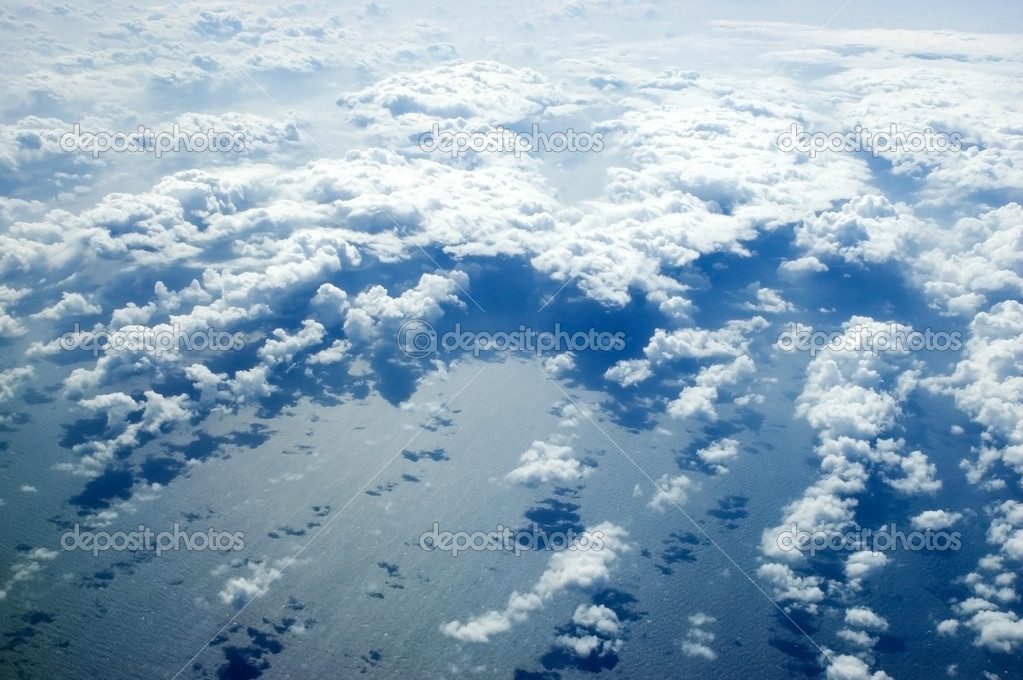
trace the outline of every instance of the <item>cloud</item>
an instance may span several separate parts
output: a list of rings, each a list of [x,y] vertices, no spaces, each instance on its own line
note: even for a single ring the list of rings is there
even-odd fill
[[[13,574],[11,576],[0,590],[0,601],[5,600],[15,584],[26,581],[31,579],[42,570],[43,564],[56,558],[59,553],[55,550],[50,550],[43,548],[34,548],[24,553],[18,561],[11,565],[10,570]]]
[[[586,530],[590,534],[599,534],[604,545],[599,549],[556,552],[551,558],[546,569],[528,592],[524,594],[513,592],[504,610],[493,610],[463,623],[457,620],[441,625],[441,632],[448,636],[461,641],[488,642],[493,635],[508,631],[514,624],[524,622],[531,612],[541,607],[556,596],[570,589],[589,590],[606,583],[610,576],[610,567],[620,554],[629,549],[625,542],[626,533],[624,529],[607,521]]]
[[[763,287],[758,289],[756,293],[757,303],[745,303],[744,307],[752,310],[775,314],[795,311],[795,307],[789,302],[784,300],[778,291],[770,288]]]
[[[884,631],[888,629],[888,622],[882,617],[878,615],[869,608],[860,606],[847,609],[845,615],[845,622],[847,625],[874,631]]]
[[[716,619],[701,612],[689,617],[691,626],[682,644],[682,650],[687,656],[700,658],[710,661],[717,660],[717,654],[709,645],[716,639],[716,635],[705,628],[716,623]]]
[[[248,563],[251,574],[247,576],[236,576],[228,579],[218,594],[218,597],[223,604],[235,607],[240,607],[257,595],[281,574],[281,570],[274,568],[270,568],[265,563]]]
[[[548,357],[543,361],[543,368],[544,372],[553,377],[558,377],[575,369],[576,364],[575,359],[572,353],[567,352]]]
[[[855,656],[843,654],[832,657],[827,667],[825,676],[827,680],[894,680],[891,676],[882,671],[870,672],[868,664]]]
[[[818,610],[818,605],[824,600],[825,594],[821,587],[823,580],[820,576],[798,576],[789,566],[778,563],[766,563],[757,568],[757,576],[767,582],[772,590],[773,598],[779,602],[792,602],[791,607],[802,609],[812,614],[816,614]]]
[[[899,465],[905,476],[898,479],[884,478],[895,489],[907,493],[914,493],[935,492],[941,488],[942,482],[936,478],[937,466],[929,462],[927,456],[919,451],[914,451],[900,460]]]
[[[674,506],[684,504],[687,499],[686,491],[696,485],[687,475],[680,475],[670,478],[666,473],[658,481],[658,488],[648,506],[664,513],[664,505],[670,505]]]
[[[842,259],[847,262],[866,263],[883,262],[897,255],[909,232],[927,228],[905,205],[893,205],[881,194],[855,196],[846,201],[838,211],[824,211],[803,221],[797,228],[795,242],[806,249],[807,255],[818,258]]]
[[[715,364],[701,369],[695,380],[695,384],[684,388],[677,399],[670,401],[667,407],[667,413],[674,418],[682,419],[702,417],[712,420],[717,420],[716,404],[719,394],[719,388],[736,384],[743,376],[753,373],[755,369],[754,362],[747,356],[743,355],[726,364]]]
[[[99,475],[104,467],[115,458],[118,452],[137,446],[143,434],[157,435],[191,419],[195,415],[186,394],[166,396],[151,390],[147,390],[142,393],[143,401],[137,401],[128,395],[120,392],[103,394],[79,401],[80,406],[91,410],[106,412],[107,426],[102,437],[74,445],[71,450],[80,457],[77,463],[59,463],[56,468],[84,476],[94,477]],[[126,415],[142,412],[140,418],[128,420]]]
[[[423,274],[415,287],[406,290],[397,297],[391,297],[383,286],[375,284],[359,294],[352,301],[344,325],[345,334],[354,340],[364,341],[376,339],[382,322],[391,322],[397,328],[398,322],[416,319],[432,320],[442,313],[442,304],[449,304],[459,307],[465,306],[458,295],[468,284],[468,276],[456,270],[448,275]]]
[[[962,464],[971,483],[1000,485],[993,469],[1001,461],[1023,479],[1023,380],[1014,366],[1023,361],[1023,304],[1014,299],[994,304],[988,311],[978,313],[969,324],[969,335],[961,357],[951,375],[927,379],[923,384],[935,391],[953,396],[957,406],[983,427],[986,435],[975,460],[964,459]],[[992,445],[992,441],[1004,442],[1001,446]]]
[[[0,372],[0,403],[8,401],[12,399],[25,381],[31,379],[35,374],[35,369],[31,366],[27,366],[10,369]]]
[[[926,529],[939,530],[950,528],[963,517],[962,513],[944,510],[933,510],[925,511],[911,518],[912,525],[915,529],[922,530]]]
[[[591,472],[592,468],[584,466],[574,457],[572,446],[536,440],[520,458],[520,465],[505,476],[509,482],[530,485],[552,481],[567,482],[580,480]]]
[[[30,315],[35,319],[59,320],[80,316],[100,314],[102,310],[100,306],[92,304],[81,294],[74,292],[64,292],[60,301],[40,312]]]
[[[883,552],[874,553],[869,550],[860,550],[851,553],[846,560],[844,571],[849,588],[855,591],[860,589],[864,580],[880,572],[889,562],[888,556]]]
[[[739,454],[739,441],[729,438],[724,438],[712,443],[707,447],[697,450],[696,455],[703,463],[710,465],[719,473],[727,472],[728,468],[721,464],[734,458]]]
[[[619,636],[622,626],[616,613],[608,607],[601,605],[578,605],[572,619],[575,628],[574,635],[560,635],[554,640],[557,646],[567,649],[578,657],[587,658],[593,655],[600,657],[615,654],[621,650],[624,642]]]
[[[766,320],[758,316],[748,320],[732,320],[716,331],[694,327],[678,329],[670,332],[657,328],[643,351],[647,359],[655,363],[662,363],[687,358],[740,358],[749,354],[749,342],[748,333],[765,328],[767,324]]]
[[[643,359],[632,359],[630,360],[622,360],[618,362],[604,373],[604,378],[608,380],[616,383],[623,387],[628,387],[639,383],[650,377],[654,373],[651,369],[649,360]]]
[[[269,365],[291,362],[297,353],[319,344],[323,341],[326,331],[322,324],[309,318],[302,322],[302,328],[295,335],[290,335],[282,329],[275,329],[272,334],[273,338],[267,339],[256,354]]]

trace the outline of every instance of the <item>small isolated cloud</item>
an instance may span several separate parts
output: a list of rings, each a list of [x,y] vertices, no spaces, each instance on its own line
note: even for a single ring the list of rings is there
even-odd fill
[[[576,365],[573,354],[566,352],[547,357],[543,362],[543,368],[544,372],[552,377],[558,377],[573,370]]]
[[[236,607],[240,607],[264,590],[269,584],[279,576],[280,570],[268,567],[262,563],[248,563],[251,573],[248,577],[244,576],[236,576],[228,579],[218,596],[222,603]]]
[[[573,615],[572,621],[575,627],[574,634],[560,635],[555,641],[556,645],[566,649],[581,658],[588,658],[592,656],[602,657],[620,652],[624,641],[618,637],[622,627],[617,615],[614,611],[603,605],[579,605]]]
[[[884,631],[888,629],[888,621],[866,607],[859,606],[848,609],[845,614],[845,621],[846,625],[867,630],[878,631]]]
[[[757,302],[755,303],[748,302],[743,306],[747,309],[775,314],[795,311],[795,306],[782,298],[779,292],[773,289],[764,287],[765,288],[759,288],[756,294]]]
[[[566,482],[579,480],[590,473],[592,469],[581,464],[579,460],[573,458],[573,450],[571,446],[558,444],[553,442],[534,441],[530,448],[520,457],[520,465],[505,476],[509,482],[530,485],[552,481]]]
[[[711,444],[707,447],[697,451],[696,456],[704,463],[711,466],[719,473],[723,473],[728,471],[727,467],[721,464],[734,458],[739,454],[739,443],[736,439],[725,438]]]
[[[889,562],[888,556],[881,552],[875,553],[869,550],[851,552],[847,559],[844,570],[848,585],[851,589],[858,590],[862,585],[863,580],[881,571]]]
[[[811,256],[806,256],[783,262],[779,268],[783,271],[799,273],[806,272],[820,272],[827,271],[828,267],[820,261],[817,257]]]
[[[650,377],[653,373],[651,369],[650,361],[645,359],[632,359],[619,361],[605,372],[604,378],[623,387],[627,387],[641,382]]]
[[[679,475],[675,477],[669,477],[666,473],[658,481],[658,488],[648,506],[662,512],[665,505],[683,505],[687,499],[686,490],[694,486],[694,482],[685,475]]]
[[[922,530],[928,529],[937,530],[945,529],[951,527],[963,517],[962,513],[943,510],[933,510],[925,511],[915,516],[911,520],[912,525],[915,529]]]

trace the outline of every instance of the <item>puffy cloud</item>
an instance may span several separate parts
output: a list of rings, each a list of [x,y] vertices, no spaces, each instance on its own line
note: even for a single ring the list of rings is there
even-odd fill
[[[290,335],[282,329],[275,329],[272,334],[273,338],[266,340],[262,347],[258,350],[257,355],[268,364],[290,363],[296,353],[317,345],[322,342],[326,331],[323,325],[316,321],[307,318],[303,323],[301,328],[295,335]]]
[[[397,140],[403,136],[406,142],[413,136],[416,142],[422,134],[428,132],[433,121],[443,120],[442,130],[450,129],[456,123],[468,126],[475,130],[485,131],[484,125],[502,123],[507,125],[541,115],[545,108],[566,102],[567,97],[558,86],[549,82],[539,73],[530,69],[517,69],[492,61],[476,61],[443,66],[386,78],[361,91],[340,96],[336,102],[362,127],[371,126],[380,133],[398,133]]]
[[[758,289],[756,293],[757,303],[746,303],[744,306],[748,309],[774,314],[795,311],[795,307],[789,302],[783,299],[778,291],[767,287],[763,287]]]
[[[833,657],[827,667],[825,676],[827,680],[894,680],[891,676],[881,670],[871,673],[868,664],[856,656],[841,654]]]
[[[81,457],[77,464],[63,463],[56,465],[57,469],[66,470],[82,476],[97,476],[119,451],[136,447],[143,434],[156,435],[194,417],[187,395],[166,396],[150,389],[143,392],[144,401],[137,401],[125,393],[109,393],[78,401],[81,407],[106,413],[107,427],[104,433],[105,437],[73,445],[72,451]],[[141,418],[130,422],[125,416],[142,411]]]
[[[815,614],[818,610],[818,605],[824,600],[825,594],[821,587],[823,579],[817,576],[799,576],[787,565],[769,562],[761,565],[757,570],[758,577],[766,581],[772,589],[774,599],[780,602],[791,602],[793,607],[805,610],[810,613]]]
[[[579,480],[591,472],[592,468],[586,467],[573,457],[572,446],[538,440],[533,442],[531,446],[520,458],[520,465],[506,475],[506,479],[511,482],[530,485],[552,481],[567,482]]]
[[[548,566],[529,592],[524,594],[513,592],[504,610],[493,610],[463,623],[457,620],[441,625],[441,632],[460,641],[487,642],[492,636],[508,630],[515,624],[525,621],[531,612],[542,607],[544,602],[569,589],[591,589],[607,582],[610,575],[610,567],[619,554],[629,549],[625,541],[626,534],[624,529],[607,521],[586,530],[590,534],[600,534],[603,545],[600,549],[556,552],[550,559]],[[583,646],[591,644],[583,641]]]
[[[755,317],[749,320],[732,320],[716,331],[693,327],[678,329],[669,332],[658,328],[644,349],[644,353],[649,361],[660,363],[686,358],[738,358],[749,354],[749,340],[746,334],[767,327],[767,322],[761,317]]]
[[[91,303],[81,294],[74,292],[64,292],[60,301],[40,312],[31,315],[31,318],[53,320],[58,320],[78,316],[99,314],[102,310],[100,306]]]
[[[887,482],[897,490],[908,493],[934,492],[941,488],[942,482],[936,478],[937,466],[929,462],[927,456],[919,451],[914,451],[900,460],[899,465],[905,477],[895,479],[885,478]]]
[[[844,568],[844,573],[847,579],[848,588],[852,591],[861,590],[864,580],[871,577],[882,570],[889,562],[887,555],[881,552],[875,553],[868,550],[854,551],[848,556]]]
[[[973,483],[997,482],[988,472],[1000,461],[1023,477],[1023,378],[1015,367],[1023,360],[1023,304],[1014,299],[993,305],[987,312],[978,313],[971,322],[963,355],[951,376],[928,379],[924,384],[933,389],[953,396],[958,407],[986,429],[988,435],[985,439],[1005,442],[1003,446],[992,446],[989,442],[979,448],[976,461],[964,460],[962,464],[967,471],[967,479]]]
[[[976,216],[961,216],[952,227],[938,230],[928,229],[920,232],[919,255],[910,262],[911,277],[934,304],[953,314],[972,316],[986,307],[992,297],[1001,298],[1007,294],[1016,298],[1023,296],[1023,276],[1020,272],[1023,259],[1023,206],[1019,201],[981,212]],[[964,172],[961,166],[955,174]]]
[[[806,249],[808,255],[817,258],[840,258],[848,262],[882,262],[895,256],[899,251],[909,232],[926,228],[922,221],[914,217],[908,206],[891,204],[883,195],[860,195],[850,199],[837,211],[825,211],[802,222],[796,233],[796,243]]]
[[[967,575],[963,580],[973,591],[974,595],[953,604],[953,610],[960,619],[948,619],[939,624],[939,632],[946,635],[954,635],[961,624],[974,633],[974,645],[994,651],[1011,653],[1023,644],[1023,622],[1015,611],[1000,609],[999,603],[1003,605],[1018,601],[1018,595],[1013,587],[1017,574],[1004,568],[1006,558],[1019,562],[1023,560],[1023,503],[1013,500],[1006,500],[986,508],[992,519],[987,534],[987,541],[998,548],[998,552],[980,559],[978,570]]]
[[[756,364],[747,356],[743,355],[726,364],[715,364],[701,369],[695,380],[695,384],[684,388],[677,399],[670,401],[667,407],[668,414],[675,418],[704,417],[714,421],[717,417],[716,404],[719,394],[719,388],[736,384],[744,376],[754,372]]]
[[[603,605],[579,605],[571,618],[576,629],[574,635],[561,635],[556,638],[555,644],[570,651],[578,657],[586,658],[594,655],[601,657],[619,652],[624,642],[618,636],[622,627],[617,615],[614,611]]]
[[[10,369],[0,372],[0,403],[11,400],[19,389],[22,383],[34,377],[35,371],[32,366],[26,366]]]
[[[628,387],[640,383],[654,374],[651,368],[650,361],[645,359],[632,359],[630,360],[621,360],[605,372],[604,378],[610,381],[615,382],[624,387]]]
[[[574,357],[570,352],[563,353],[548,357],[543,362],[543,371],[553,377],[558,377],[573,370],[576,364]]]
[[[604,635],[617,635],[621,629],[621,624],[616,613],[605,605],[592,605],[588,607],[580,604],[573,615],[573,621],[576,625],[592,629]]]
[[[687,497],[686,491],[696,484],[686,475],[670,477],[665,473],[658,482],[658,487],[648,506],[664,513],[664,505],[675,506],[685,504]]]
[[[883,631],[888,629],[888,623],[885,619],[866,607],[853,607],[845,611],[845,624],[869,630],[878,631]]]
[[[691,626],[682,644],[682,651],[688,656],[702,658],[709,661],[717,659],[717,653],[709,646],[716,638],[715,634],[704,629],[710,625],[716,623],[716,619],[701,612],[689,617]]]
[[[378,334],[381,323],[421,319],[427,320],[437,318],[442,312],[441,304],[450,304],[460,307],[465,305],[457,295],[468,283],[468,278],[464,273],[456,271],[447,276],[432,274],[423,274],[416,286],[403,292],[397,297],[390,297],[383,286],[375,285],[358,294],[352,302],[344,324],[344,331],[348,337],[363,341],[375,339]]]
[[[352,343],[346,340],[335,340],[330,346],[318,352],[311,354],[306,361],[309,365],[322,365],[338,363],[344,360],[352,349]]]
[[[226,605],[237,607],[243,606],[250,600],[263,592],[281,574],[281,570],[270,567],[261,562],[247,564],[252,574],[248,576],[235,576],[228,579],[218,594],[220,601]]]
[[[1007,500],[993,507],[994,517],[987,533],[987,540],[991,543],[999,546],[1000,550],[1012,558],[1023,562],[1023,503],[1013,500]]]
[[[925,511],[911,518],[912,525],[917,529],[922,530],[926,529],[939,530],[951,527],[963,517],[962,513],[940,509]]]
[[[738,455],[739,445],[739,441],[729,438],[724,438],[702,449],[698,450],[696,455],[703,461],[707,463],[717,463],[729,460]]]

